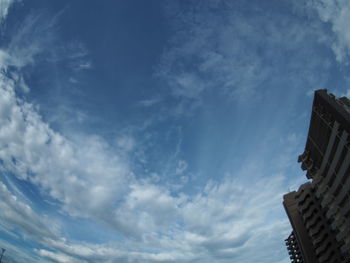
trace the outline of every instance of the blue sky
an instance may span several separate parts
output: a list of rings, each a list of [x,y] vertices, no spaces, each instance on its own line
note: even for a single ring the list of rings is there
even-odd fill
[[[350,2],[342,0],[198,1],[185,0],[113,1],[88,1],[0,0],[0,246],[7,248],[5,262],[54,262],[58,263],[125,262],[196,262],[289,263],[284,241],[291,229],[282,206],[282,195],[296,188],[306,180],[296,161],[298,154],[303,153],[314,90],[326,88],[338,96],[349,95],[350,31],[348,25],[350,17]]]

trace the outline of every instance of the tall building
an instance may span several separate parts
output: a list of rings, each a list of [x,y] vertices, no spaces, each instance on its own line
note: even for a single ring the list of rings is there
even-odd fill
[[[285,240],[292,263],[300,262],[309,263],[346,263],[350,262],[350,136],[350,100],[345,97],[337,98],[332,94],[327,93],[327,90],[317,90],[315,92],[309,129],[305,149],[298,159],[301,164],[301,168],[306,171],[306,176],[310,181],[300,186],[299,190],[285,194],[283,203],[293,229],[291,235]]]

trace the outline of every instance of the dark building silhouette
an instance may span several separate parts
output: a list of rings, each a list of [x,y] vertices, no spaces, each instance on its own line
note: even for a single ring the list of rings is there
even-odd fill
[[[345,97],[337,99],[333,94],[328,94],[326,90],[317,90],[315,93],[308,135],[305,150],[298,160],[301,164],[301,168],[306,171],[306,176],[310,181],[300,186],[299,190],[285,194],[283,203],[293,229],[291,235],[285,240],[292,262],[317,263],[345,263],[350,262],[350,139],[350,101]]]

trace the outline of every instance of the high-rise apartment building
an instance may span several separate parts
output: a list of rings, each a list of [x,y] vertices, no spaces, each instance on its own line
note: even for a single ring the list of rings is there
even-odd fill
[[[290,254],[291,262],[318,263],[350,263],[350,100],[344,97],[338,99],[332,94],[328,94],[326,90],[317,90],[315,93],[308,135],[305,150],[298,158],[302,169],[306,171],[306,176],[310,181],[300,186],[298,190],[285,195],[283,204],[290,220],[293,230],[291,234],[285,241]]]

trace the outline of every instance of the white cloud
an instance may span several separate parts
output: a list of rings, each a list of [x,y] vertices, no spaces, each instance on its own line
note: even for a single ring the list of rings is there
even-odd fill
[[[321,20],[330,24],[335,37],[335,38],[332,44],[332,48],[336,56],[337,61],[349,63],[350,47],[350,30],[349,26],[350,14],[350,2],[346,0],[317,0],[315,1],[307,1],[307,5],[311,8],[316,10]]]
[[[26,204],[17,200],[17,197],[12,194],[4,184],[0,181],[0,208],[1,212],[0,217],[0,221],[5,229],[12,230],[20,228],[22,230],[21,233],[37,241],[37,242],[41,242],[46,239],[55,238],[57,234],[57,230],[54,228],[48,228],[48,220],[45,220],[45,217],[39,216]]]
[[[34,63],[35,57],[41,54],[48,53],[52,43],[55,37],[54,34],[56,23],[57,15],[49,20],[44,18],[42,15],[37,15],[32,14],[27,16],[26,16],[24,20],[19,26],[13,33],[6,47],[2,46],[2,48],[5,48],[11,59],[9,64],[16,67],[20,69],[23,67]]]
[[[13,3],[17,1],[15,0],[0,0],[0,24],[5,20],[8,14],[10,8]]]
[[[41,255],[57,262],[92,262],[95,258],[102,262],[108,262],[112,259],[128,262],[190,262],[197,259],[203,262],[225,262],[234,258],[243,258],[246,263],[256,256],[251,254],[251,250],[258,246],[257,235],[268,234],[271,230],[265,229],[268,221],[271,226],[279,226],[280,220],[268,217],[280,210],[281,190],[282,178],[276,177],[247,187],[234,180],[229,180],[219,183],[209,183],[202,193],[192,196],[181,194],[174,195],[166,188],[140,181],[127,182],[129,169],[109,148],[107,144],[99,137],[85,137],[79,142],[73,142],[51,129],[42,119],[31,105],[17,98],[11,81],[3,79],[1,88],[0,109],[0,157],[3,162],[2,168],[12,172],[21,178],[32,182],[43,188],[53,197],[61,201],[63,208],[71,214],[99,218],[127,237],[132,236],[136,238],[123,240],[125,247],[117,253],[114,246],[104,245],[100,247],[92,244],[75,245],[57,236],[48,236],[46,228],[39,227],[34,219],[38,218],[27,205],[20,209],[25,216],[20,213],[4,214],[5,220],[40,238],[43,245],[61,252],[54,252],[43,249],[36,251]],[[15,200],[3,186],[2,206]],[[272,255],[267,251],[260,251],[260,256],[269,255],[280,261],[281,255]],[[270,242],[282,241],[282,234],[272,236]],[[115,200],[124,200],[116,207]],[[2,208],[6,211],[17,211],[6,207]],[[32,222],[33,226],[24,224],[27,221]],[[282,229],[289,225],[284,223]],[[156,251],[151,253],[143,250]]]
[[[118,147],[125,151],[129,152],[130,151],[134,149],[136,143],[133,137],[125,135],[118,137],[116,141]]]
[[[45,258],[46,258],[58,263],[83,263],[87,261],[83,261],[59,252],[54,252],[43,249],[39,249],[35,251],[37,252],[37,253]]]
[[[221,183],[208,183],[203,192],[191,197],[187,196],[173,196],[166,190],[154,185],[133,185],[125,203],[118,212],[126,228],[138,228],[142,233],[142,239],[125,239],[117,243],[94,244],[83,242],[73,242],[61,237],[57,234],[48,235],[42,230],[18,223],[18,227],[26,231],[48,249],[42,248],[34,250],[41,256],[59,263],[72,262],[76,263],[89,262],[153,262],[232,262],[232,260],[242,262],[254,262],[258,259],[262,262],[280,262],[284,257],[282,240],[289,230],[289,225],[286,219],[281,220],[278,216],[280,208],[282,177],[274,177],[269,180],[258,181],[249,188],[232,179],[228,179]],[[34,224],[41,221],[38,216],[31,211],[24,219]],[[3,193],[15,199],[6,189]],[[15,206],[23,206],[17,201]],[[32,211],[29,207],[23,210]],[[6,208],[5,211],[16,210]],[[13,223],[17,226],[18,219]],[[3,202],[9,202],[7,197]]]
[[[76,71],[87,70],[92,68],[92,64],[90,60],[89,62],[86,58],[81,58],[77,60],[76,60],[73,62],[71,64],[72,69]]]
[[[81,136],[81,141],[75,142],[69,140],[60,134],[52,130],[42,119],[31,104],[27,103],[20,99],[16,98],[13,81],[2,76],[0,90],[2,95],[0,99],[0,157],[3,161],[3,168],[16,174],[19,178],[28,180],[44,188],[54,198],[62,202],[65,210],[71,214],[84,215],[96,212],[108,205],[112,204],[125,189],[125,180],[130,179],[130,172],[128,166],[119,156],[115,155],[103,139],[96,136]]]
[[[6,240],[0,237],[1,246],[6,248],[6,253],[5,251],[2,261],[8,263],[19,263],[23,262],[38,263],[47,263],[47,260],[46,260],[32,252],[31,249],[27,249],[22,247],[18,247],[17,245],[12,244]]]
[[[229,179],[221,183],[209,183],[206,187],[204,192],[192,197],[186,196],[171,196],[169,192],[154,185],[133,185],[125,203],[118,211],[118,217],[124,221],[119,223],[124,225],[125,229],[131,228],[138,229],[142,234],[142,239],[129,239],[123,241],[123,245],[119,244],[117,248],[107,244],[99,245],[82,243],[76,244],[63,240],[53,241],[49,246],[67,255],[88,262],[107,262],[117,260],[124,262],[232,262],[232,260],[242,262],[254,262],[260,258],[260,262],[282,261],[284,257],[283,237],[287,235],[289,228],[287,220],[283,217],[278,216],[280,212],[281,191],[282,177],[274,177],[266,180],[259,181],[247,188],[236,181]],[[260,244],[263,238],[265,244]]]
[[[130,186],[131,190],[129,194],[126,196],[125,201],[115,212],[113,223],[119,225],[121,229],[123,229],[138,238],[143,235],[143,233],[157,232],[162,231],[166,232],[170,230],[173,224],[177,223],[179,205],[186,200],[184,196],[178,198],[170,195],[168,190],[155,185],[147,184],[134,184]]]
[[[209,182],[203,190],[197,194],[172,193],[167,187],[134,178],[127,160],[117,154],[105,140],[99,136],[78,134],[75,139],[69,139],[62,134],[52,129],[39,114],[34,105],[18,97],[15,91],[20,82],[4,74],[0,74],[0,155],[2,171],[9,171],[22,180],[28,180],[44,192],[60,202],[63,211],[73,216],[82,216],[95,219],[109,225],[111,229],[124,234],[124,238],[119,242],[108,244],[75,243],[60,236],[57,230],[46,227],[45,218],[35,213],[31,207],[17,200],[4,184],[0,184],[1,206],[3,212],[0,216],[6,228],[17,227],[45,247],[35,250],[39,255],[59,263],[71,262],[204,262],[254,262],[262,258],[267,262],[282,260],[285,256],[278,248],[278,254],[272,247],[283,248],[283,239],[289,227],[287,221],[281,221],[281,197],[283,188],[283,178],[278,176],[248,184],[230,179],[219,182]],[[258,71],[261,62],[239,43],[232,42],[236,32],[227,27],[220,34],[222,47],[218,47],[218,53],[211,52],[213,46],[207,47],[208,39],[212,40],[216,27],[207,30],[201,26],[191,40],[185,43],[180,53],[170,51],[168,56],[187,55],[193,56],[198,47],[202,52],[199,65],[199,74],[210,75],[224,79],[219,83],[209,83],[212,87],[218,84],[223,84],[225,90],[234,87],[239,97],[249,96],[256,87],[256,83],[263,81],[266,73]],[[208,84],[197,72],[183,73],[173,72],[171,68],[166,74],[175,83],[173,94],[192,99],[204,92]],[[0,66],[4,73],[8,65],[19,67],[32,63],[40,45],[34,43],[25,55],[25,49],[17,48],[32,29],[24,28],[20,37],[15,38],[9,50],[10,54],[0,51]],[[135,140],[121,136],[116,144],[127,152],[135,148]],[[239,37],[255,32],[249,23],[234,27]],[[180,161],[175,173],[183,173],[187,168],[187,162]],[[244,52],[240,54],[234,52],[242,48]],[[263,246],[260,239],[264,239]]]
[[[184,160],[179,160],[178,163],[178,165],[177,165],[175,173],[178,175],[183,174],[188,167],[188,163]]]
[[[173,96],[186,100],[204,100],[208,97],[216,96],[237,101],[251,101],[259,97],[258,91],[263,92],[271,86],[275,86],[271,83],[277,80],[276,76],[281,74],[290,75],[290,82],[302,81],[305,87],[309,81],[313,84],[321,79],[310,73],[317,66],[312,59],[307,61],[304,58],[312,56],[313,45],[319,41],[321,33],[313,28],[309,27],[301,21],[291,16],[281,16],[281,14],[252,7],[251,14],[245,16],[235,4],[225,1],[207,1],[196,4],[196,8],[186,12],[179,12],[171,22],[175,29],[175,35],[169,42],[169,46],[164,53],[157,74],[170,85]],[[218,11],[221,5],[225,5],[225,12]],[[292,60],[286,59],[287,55],[298,57]],[[176,8],[170,3],[172,9]]]
[[[289,223],[280,221],[278,217],[274,217],[280,209],[282,177],[275,177],[264,181],[259,181],[249,187],[242,185],[238,182],[230,179],[220,183],[208,183],[203,192],[191,197],[184,195],[173,196],[168,190],[155,185],[138,183],[130,186],[131,190],[125,197],[125,201],[115,210],[115,218],[110,218],[111,224],[115,224],[129,235],[134,233],[137,239],[130,239],[122,240],[123,244],[110,245],[106,244],[98,245],[84,243],[75,244],[56,235],[47,234],[41,222],[28,206],[21,207],[17,209],[2,207],[2,211],[18,210],[26,216],[19,215],[20,221],[13,216],[5,219],[28,232],[43,244],[54,251],[42,249],[36,251],[41,255],[56,262],[109,262],[114,259],[123,262],[191,262],[196,259],[205,262],[228,262],[236,258],[242,258],[241,262],[250,262],[258,256],[270,257],[280,260],[281,254],[274,255],[269,249],[261,250],[258,255],[250,252],[260,246],[260,238],[264,237],[267,246],[275,242],[281,242]],[[15,202],[16,206],[24,206],[16,203],[14,197],[2,186],[2,205]],[[23,224],[23,222],[31,222],[34,226]],[[57,175],[62,181],[68,178]],[[270,224],[270,228],[265,227]]]
[[[116,262],[160,262],[173,262],[177,259],[183,260],[184,256],[180,254],[175,252],[165,253],[154,253],[127,251],[123,250],[119,248],[113,247],[107,245],[85,244],[72,243],[61,241],[56,242],[52,242],[51,246],[55,248],[58,252],[53,252],[43,249],[36,251],[41,255],[47,258],[49,258],[59,263],[72,262]]]
[[[138,104],[144,107],[150,107],[161,102],[161,98],[156,97],[156,98],[149,99],[143,100],[138,102]]]
[[[48,62],[55,63],[59,61],[65,61],[70,69],[77,71],[89,69],[92,67],[92,63],[88,56],[88,52],[85,46],[81,42],[63,43],[58,39],[56,34],[58,21],[65,10],[63,10],[52,16],[44,13],[31,13],[24,18],[22,22],[17,25],[11,32],[11,37],[5,42],[0,44],[0,63],[15,67],[17,72],[23,70],[23,67],[31,65],[40,57],[40,59]],[[23,82],[23,78],[18,80]],[[8,2],[15,2],[16,0]]]
[[[188,98],[197,98],[203,91],[206,85],[204,81],[195,74],[191,73],[181,73],[175,76],[174,76],[170,83],[172,84],[173,88],[173,93],[176,97],[177,96]]]

